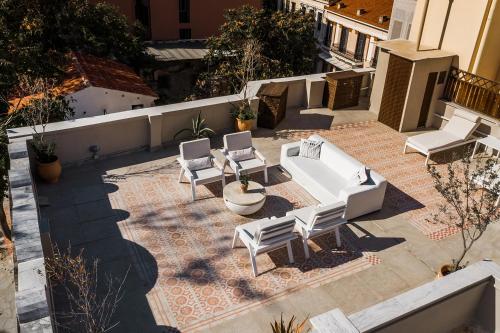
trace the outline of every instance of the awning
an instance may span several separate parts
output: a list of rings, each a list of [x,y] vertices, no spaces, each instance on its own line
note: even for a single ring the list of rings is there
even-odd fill
[[[321,52],[319,55],[320,58],[334,66],[342,70],[347,70],[352,69],[352,66],[340,60],[336,57],[335,56],[325,52]]]
[[[146,51],[148,54],[153,56],[159,61],[167,61],[190,60],[196,60],[203,59],[208,52],[205,41],[201,40],[187,40],[183,41],[167,42],[153,42],[147,46]]]

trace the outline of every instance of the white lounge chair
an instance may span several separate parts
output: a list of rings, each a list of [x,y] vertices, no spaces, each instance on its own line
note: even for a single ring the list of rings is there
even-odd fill
[[[499,176],[495,181],[490,182],[490,184],[486,185],[484,179],[485,178],[472,178],[472,181],[478,185],[489,191],[494,192],[495,192],[499,185],[500,181],[500,164],[497,164],[493,166],[493,171],[495,171]],[[498,193],[493,193],[497,195],[497,199],[495,203],[495,206],[499,207],[500,203],[500,192]]]
[[[265,182],[268,183],[268,177],[266,161],[265,157],[257,150],[252,146],[252,137],[250,131],[245,131],[236,133],[228,134],[223,137],[224,147],[221,151],[226,158],[226,161],[234,172],[238,181],[241,174],[249,174],[264,171]]]
[[[475,131],[480,124],[480,117],[468,112],[462,110],[456,109],[454,114],[445,126],[440,130],[417,135],[409,137],[406,141],[403,153],[406,153],[408,146],[426,155],[425,165],[427,165],[430,155],[442,151],[450,149],[476,141],[477,139],[472,136]]]
[[[289,262],[293,264],[294,260],[291,244],[291,241],[299,237],[294,233],[295,219],[292,215],[279,218],[266,218],[241,225],[236,227],[232,245],[234,249],[239,238],[249,250],[253,272],[255,278],[258,274],[256,262],[256,256],[262,253],[266,253],[285,246],[287,247]]]
[[[223,165],[220,164],[213,156],[210,151],[210,142],[208,138],[200,139],[181,143],[179,147],[180,151],[180,157],[177,159],[181,166],[181,169],[179,177],[179,182],[181,182],[184,175],[188,179],[191,184],[192,192],[192,200],[196,201],[196,194],[195,187],[199,185],[211,183],[218,181],[222,181],[222,187],[225,187],[225,178]]]
[[[295,230],[302,236],[305,256],[307,260],[310,256],[307,241],[313,238],[330,232],[335,231],[336,235],[336,243],[338,247],[341,246],[340,232],[339,227],[348,222],[343,216],[347,205],[343,201],[334,203],[322,206],[312,206],[291,211],[286,214],[288,216],[292,216],[295,218],[296,224]]]

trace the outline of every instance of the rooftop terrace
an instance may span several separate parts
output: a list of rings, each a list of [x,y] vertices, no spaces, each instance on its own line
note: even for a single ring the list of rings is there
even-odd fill
[[[79,135],[86,138],[92,132],[101,143],[106,129],[113,131],[112,124],[102,124],[91,132],[87,124],[74,123],[71,134],[63,129],[54,135],[68,160],[75,159],[64,170],[59,183],[52,185],[37,182],[35,186],[42,220],[48,221],[50,239],[63,249],[71,245],[72,251],[83,249],[86,256],[100,259],[100,271],[122,277],[129,268],[124,297],[117,316],[120,332],[168,332],[172,331],[233,332],[257,332],[269,330],[269,322],[283,314],[301,318],[317,315],[338,307],[349,314],[432,280],[438,267],[458,253],[456,230],[425,221],[441,201],[423,164],[425,157],[416,153],[402,155],[405,136],[376,121],[376,115],[366,110],[366,101],[359,107],[336,111],[320,108],[305,108],[292,100],[285,119],[276,130],[257,129],[253,132],[254,144],[269,160],[270,181],[266,186],[268,198],[262,210],[248,217],[236,216],[225,207],[219,182],[198,187],[198,200],[192,203],[189,183],[177,183],[179,166],[176,160],[178,149],[174,144],[150,151],[140,149],[93,161],[78,161],[74,158],[89,141],[77,142],[73,152],[61,141],[64,135]],[[246,248],[231,249],[232,235],[237,225],[263,217],[284,215],[287,211],[317,202],[279,167],[279,152],[282,144],[305,138],[314,133],[319,134],[385,177],[389,182],[382,210],[350,221],[341,229],[342,247],[334,247],[334,235],[323,236],[311,243],[311,260],[305,262],[301,242],[293,243],[296,264],[288,264],[285,250],[279,250],[257,258],[260,274],[256,279],[252,275]],[[494,223],[467,258],[472,262],[486,257],[500,262],[500,226]],[[130,120],[120,120],[124,131],[143,127]],[[206,118],[217,125],[215,110],[208,106]],[[55,313],[64,309],[64,303],[55,293]],[[222,147],[221,135],[210,139],[213,149]],[[155,132],[154,115],[148,114],[150,132]],[[131,147],[124,134],[114,139]],[[163,131],[173,126],[171,121],[162,122]],[[255,174],[250,177],[263,184],[262,175]],[[153,146],[154,137],[140,141]],[[433,162],[443,162],[438,153]],[[106,117],[111,123],[117,114]],[[218,151],[213,150],[217,158],[223,158]],[[102,147],[111,150],[114,143]],[[198,112],[196,108],[185,119]],[[227,167],[226,175],[233,178]]]

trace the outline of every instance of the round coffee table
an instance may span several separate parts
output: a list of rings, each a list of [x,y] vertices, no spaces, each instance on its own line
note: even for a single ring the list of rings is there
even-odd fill
[[[254,213],[263,207],[266,199],[266,192],[263,186],[253,181],[249,181],[248,189],[246,193],[241,191],[239,180],[226,185],[223,190],[223,195],[224,201],[229,210],[239,215],[249,215]]]

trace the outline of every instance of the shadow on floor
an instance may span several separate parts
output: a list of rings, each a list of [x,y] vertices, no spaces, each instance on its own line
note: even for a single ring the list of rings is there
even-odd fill
[[[384,199],[383,205],[381,210],[376,212],[372,213],[356,218],[355,221],[363,221],[380,220],[385,219],[399,215],[413,210],[420,209],[425,207],[422,203],[415,199],[399,189],[391,183],[388,182]]]

